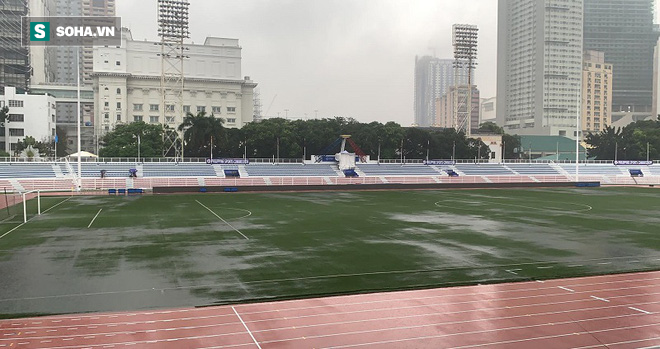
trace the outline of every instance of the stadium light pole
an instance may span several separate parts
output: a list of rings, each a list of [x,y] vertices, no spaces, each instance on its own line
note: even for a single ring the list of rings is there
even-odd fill
[[[81,47],[78,47],[77,54],[77,62],[76,66],[77,76],[77,145],[78,157],[77,161],[78,167],[78,180],[77,191],[81,190],[82,181],[81,170],[81,115],[81,97],[80,74],[80,61]]]
[[[618,141],[616,141],[615,144],[615,153],[614,160],[615,162],[618,161]]]
[[[650,161],[650,144],[651,143],[647,142],[647,162]]]

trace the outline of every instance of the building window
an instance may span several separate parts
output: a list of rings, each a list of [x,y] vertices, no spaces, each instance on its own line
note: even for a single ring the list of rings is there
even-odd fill
[[[12,136],[17,136],[21,137],[24,136],[24,129],[14,129],[10,128],[9,131],[9,135]]]
[[[143,109],[143,104],[134,104],[134,111],[142,111]]]
[[[24,107],[24,102],[20,100],[9,100],[8,106],[11,108],[14,107],[20,107],[20,108]]]
[[[104,101],[104,106],[107,107],[109,107],[109,103],[107,100],[105,103]]]
[[[121,95],[121,88],[117,88],[116,93],[117,95]]]
[[[22,114],[9,114],[8,119],[8,121],[13,122],[24,122],[24,115]]]
[[[213,106],[215,107],[212,107],[212,111],[213,113],[217,113],[220,114],[221,112],[221,107],[217,106]]]
[[[139,115],[134,115],[134,122],[138,122],[143,121],[143,116]]]
[[[105,113],[104,115],[104,119],[109,120],[109,113]]]
[[[167,123],[174,123],[174,119],[176,118],[172,117],[169,116],[167,117],[166,118]]]
[[[153,123],[158,123],[159,121],[159,117],[157,116],[150,116],[150,122]]]
[[[189,113],[191,110],[191,106],[189,105],[184,105],[183,108],[184,113]]]
[[[236,118],[228,118],[227,121],[229,123],[234,123],[236,122]]]
[[[116,66],[120,66],[121,64],[121,62],[120,61],[116,61]]]
[[[116,120],[119,121],[121,121],[121,114],[117,114],[116,116]]]
[[[150,104],[150,111],[159,111],[159,105],[157,104]]]
[[[207,111],[206,110],[205,106],[197,106],[197,111],[198,113],[203,112]]]
[[[121,102],[117,102],[117,109],[121,109]]]
[[[17,143],[11,143],[10,146],[10,150],[12,151],[16,151],[17,147]]]
[[[230,113],[235,113],[236,111],[236,107],[227,107],[227,112]]]
[[[166,111],[170,112],[174,112],[175,110],[175,105],[167,105],[166,107]]]

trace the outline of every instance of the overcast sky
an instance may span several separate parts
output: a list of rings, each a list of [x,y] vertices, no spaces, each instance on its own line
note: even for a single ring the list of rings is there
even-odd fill
[[[191,40],[201,44],[207,36],[237,38],[242,48],[242,74],[250,77],[259,84],[264,112],[268,111],[268,116],[284,116],[288,108],[288,117],[315,117],[330,117],[337,116],[352,117],[363,122],[377,121],[381,122],[394,121],[406,126],[413,124],[414,65],[415,55],[435,55],[440,58],[452,58],[451,31],[452,24],[473,24],[479,27],[479,51],[476,78],[482,97],[493,97],[496,93],[497,0],[191,0],[190,15]],[[156,0],[117,0],[117,15],[122,17],[124,26],[131,27],[134,39],[157,40]]]

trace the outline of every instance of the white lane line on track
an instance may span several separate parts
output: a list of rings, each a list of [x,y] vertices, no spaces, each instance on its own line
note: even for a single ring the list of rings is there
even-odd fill
[[[576,292],[572,289],[566,287],[560,286],[557,287],[564,290],[565,290],[569,292],[575,293]]]
[[[633,307],[629,307],[629,309],[643,313],[649,315],[654,313],[650,312],[637,308]]]
[[[250,336],[258,348],[261,349],[261,347],[258,341],[257,341],[248,327],[234,307],[232,305],[232,309]]]
[[[609,300],[602,298],[594,296],[590,296],[591,298],[601,301],[606,302],[610,302]]]
[[[333,348],[344,348],[366,346],[375,346],[378,344],[401,343],[402,342],[427,340],[436,338],[440,338],[459,335],[484,333],[496,331],[498,330],[485,330],[481,331],[466,332],[455,334],[444,334],[438,335],[422,336],[407,338],[364,343],[360,343],[337,346],[329,347],[324,347],[328,349]],[[537,340],[561,338],[576,335],[572,332],[562,334],[537,337],[532,337],[515,340],[502,341],[471,345],[464,346],[452,347],[454,349],[459,349],[472,348],[497,345],[518,343]],[[632,326],[615,328],[603,330],[593,330],[588,333],[602,333],[612,331],[643,328],[659,325],[657,324],[648,324],[646,325]],[[510,328],[508,329],[528,328],[526,327],[520,327]]]
[[[587,277],[564,280],[568,282],[587,279],[594,280],[606,279],[614,281],[595,282],[566,285],[572,287],[603,286],[621,283],[628,284],[633,284],[637,282],[659,281],[660,277],[656,278],[648,278],[649,272],[632,274],[640,276],[640,279],[631,279],[629,274],[608,275],[604,276]],[[481,295],[490,294],[513,293],[554,289],[555,286],[540,288],[534,287],[517,289],[494,291],[486,291],[466,292],[454,294],[436,294],[428,296],[406,297],[399,298],[398,301],[412,301],[432,299],[438,299],[450,297],[472,296],[477,293]],[[175,313],[180,314],[193,312],[198,313],[205,310],[212,311],[212,307],[206,308],[198,308],[169,310],[122,314],[123,317],[130,316],[143,316],[169,314]],[[245,314],[260,314],[287,311],[291,311],[322,308],[325,306],[295,306],[273,310],[266,310],[247,312],[242,312]],[[333,306],[352,306],[391,302],[390,298],[371,301],[350,301],[333,304]],[[88,316],[76,316],[76,318],[82,318],[96,320],[110,317],[114,314],[95,314]],[[200,318],[215,318],[219,317],[230,316],[230,314],[183,318],[183,320],[192,320]],[[597,291],[611,291],[636,289],[644,286],[604,289]],[[125,322],[121,324],[131,324],[165,322],[173,320],[163,320],[161,321],[145,321]],[[345,300],[358,299],[362,299],[363,295],[349,295],[339,297]],[[278,302],[278,304],[288,304],[295,305],[306,301],[296,300]],[[418,291],[405,291],[401,294],[420,294],[425,291],[416,290]],[[21,329],[26,329],[39,328],[43,329],[44,327],[22,327]],[[70,319],[73,317],[58,316],[59,319]],[[42,321],[30,322],[35,325],[42,324]],[[628,279],[618,280],[621,277],[628,277]],[[632,296],[641,296],[642,294],[637,295],[628,295],[623,297]],[[530,298],[528,297],[519,297],[518,299]],[[440,291],[444,291],[448,289],[437,289]],[[83,294],[69,296],[82,296]],[[29,325],[28,323],[24,323],[23,326]],[[660,274],[658,273],[651,272],[651,274]],[[249,307],[249,305],[245,305],[242,307]],[[45,297],[48,298],[58,298],[56,297]],[[611,298],[621,298],[617,296]],[[11,299],[6,299],[3,301],[8,301]]]
[[[89,224],[87,228],[90,228],[94,222],[100,214],[102,210],[102,208],[101,208],[94,217]]]
[[[103,336],[110,337],[116,335],[135,335],[145,333],[153,333],[170,331],[193,330],[216,328],[216,331],[221,333],[217,337],[244,334],[246,331],[234,332],[221,332],[220,327],[236,325],[238,322],[230,323],[180,327],[165,328],[161,328],[153,330],[127,330],[116,332],[58,336],[45,336],[27,337],[19,338],[24,340],[56,339],[64,337],[69,338],[76,338],[92,339],[96,336]],[[544,316],[586,312],[622,308],[626,305],[618,305],[616,306],[608,306],[557,311],[534,313],[521,315],[463,320],[447,321],[443,322],[406,327],[404,328],[420,328],[434,326],[463,325],[471,323],[486,322],[523,318],[527,319],[531,316]],[[289,326],[270,328],[254,331],[251,333],[275,332],[284,330],[297,329],[318,328],[327,326],[353,324],[363,324],[369,322],[378,322],[392,320],[401,320],[419,317],[438,316],[442,316],[450,313],[445,314],[434,312],[432,313],[419,314],[404,316],[400,316],[353,320],[311,324],[307,325]],[[597,321],[603,319],[630,318],[644,316],[640,314],[627,314],[614,317],[604,317],[600,318],[596,317],[580,320],[578,321]],[[658,304],[659,302],[639,303],[638,305],[643,305]],[[458,311],[450,314],[465,313],[469,311]],[[402,327],[388,328],[391,329],[401,329]],[[260,321],[248,321],[248,323],[254,323]],[[282,319],[276,319],[273,321],[284,320]],[[293,320],[291,317],[286,320]]]
[[[449,304],[444,302],[400,307],[393,307],[385,306],[381,308],[377,308],[362,310],[337,312],[308,315],[288,316],[289,320],[295,319],[310,318],[320,316],[342,315],[374,312],[388,310],[390,311],[420,308],[424,308],[433,305],[438,305]],[[115,323],[95,324],[100,326],[121,325],[133,325],[174,322],[177,321],[190,321],[206,319],[215,319],[230,316],[234,316],[234,314],[221,314],[219,315],[190,317],[175,319],[170,319],[154,321],[136,321]],[[542,306],[574,303],[583,301],[579,299],[559,302],[556,301],[543,303],[524,304],[511,307],[491,308],[481,308],[481,310],[500,310],[514,308],[521,308],[533,306]],[[61,325],[59,326],[16,328],[11,330],[41,329],[47,332],[57,332],[54,328],[69,328],[70,325]],[[637,294],[629,294],[611,297],[614,299],[639,296],[658,295],[660,292],[656,293],[651,293],[645,292]],[[502,298],[497,300],[518,300],[545,297],[549,295],[538,295],[530,297],[522,297]],[[283,319],[280,317],[262,319],[258,320],[248,321],[252,323],[274,321]],[[278,312],[281,310],[271,310],[267,311],[243,312],[251,315]],[[287,309],[281,311],[298,311],[306,309],[317,309],[323,307],[315,306],[313,307],[307,307]],[[350,304],[343,304],[343,306],[358,305],[368,305],[372,304],[383,303],[383,301],[377,302],[365,302]],[[448,312],[447,315],[451,314],[468,313],[476,310],[468,310],[466,311]],[[451,302],[450,304],[468,304],[478,302],[476,301],[469,301],[465,302]],[[635,305],[644,305],[655,304],[659,302],[649,302],[645,303],[635,303]],[[611,289],[611,291],[622,290],[630,290],[638,287],[627,288]],[[404,299],[396,301],[414,301],[422,298],[414,298],[412,299]],[[89,329],[95,329],[99,327],[90,325],[86,327]],[[333,304],[332,307],[337,307],[342,306],[342,304]],[[591,309],[602,309],[600,308],[588,308]],[[389,300],[386,302],[391,302],[394,300]],[[429,315],[438,314],[434,313]]]
[[[218,215],[208,207],[197,200],[195,200],[197,203],[206,209],[222,221],[237,232],[247,240],[251,240],[249,238],[231,224],[224,219]]]

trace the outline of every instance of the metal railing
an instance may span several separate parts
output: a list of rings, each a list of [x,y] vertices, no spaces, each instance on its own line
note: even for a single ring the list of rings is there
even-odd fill
[[[83,157],[80,162],[121,163],[205,163],[208,158],[176,158],[172,157],[150,158],[124,157]],[[456,164],[506,164],[510,163],[515,164],[575,164],[575,160],[551,160],[505,159],[500,162],[493,162],[483,159],[455,159]],[[42,158],[8,157],[0,157],[0,162],[25,163],[62,162],[66,159],[72,163],[79,161],[76,157],[66,158],[52,158],[54,157]],[[302,158],[249,158],[250,163],[289,164],[303,164]],[[423,164],[425,159],[381,159],[378,161],[374,160],[369,163],[392,164]],[[580,160],[579,164],[613,164],[613,160]],[[654,160],[653,164],[660,164],[660,160]],[[449,161],[451,159],[440,159]]]

